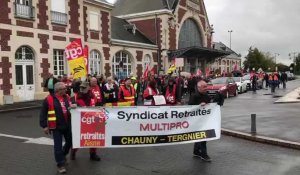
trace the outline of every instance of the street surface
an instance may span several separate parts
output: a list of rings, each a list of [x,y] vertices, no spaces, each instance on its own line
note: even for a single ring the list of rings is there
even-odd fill
[[[130,175],[158,174],[169,175],[180,175],[185,174],[192,175],[196,174],[207,175],[300,175],[300,151],[247,141],[226,136],[222,136],[221,140],[208,142],[208,151],[213,161],[212,163],[206,163],[192,156],[193,144],[188,144],[173,146],[138,148],[114,149],[98,149],[102,159],[101,162],[90,162],[88,150],[80,150],[77,155],[77,160],[73,161],[69,161],[68,170],[68,174],[81,175],[88,174],[117,175],[121,174]],[[50,137],[45,136],[39,126],[39,110],[35,109],[28,110],[0,113],[0,175],[27,175],[39,174],[48,175],[57,174],[52,147]],[[250,113],[257,113],[257,126],[258,134],[278,138],[289,140],[299,141],[298,136],[300,135],[299,122],[299,104],[273,104],[279,98],[274,98],[270,95],[263,95],[271,92],[268,90],[260,90],[255,94],[249,92],[226,100],[223,108],[222,106],[222,127],[228,129],[246,132],[250,132]],[[283,95],[300,86],[300,81],[296,80],[288,83],[288,89],[284,90],[280,89],[276,95]]]
[[[300,103],[295,103],[275,104],[273,103],[280,98],[275,98],[271,95],[270,90],[262,89],[263,90],[258,90],[256,94],[248,91],[247,93],[238,95],[238,97],[233,97],[226,100],[222,109],[222,128],[249,133],[250,133],[251,129],[251,114],[257,114],[257,134],[259,135],[291,141],[300,142],[300,129],[299,125],[300,121],[300,117],[299,113]],[[287,89],[282,89],[282,85],[280,89],[276,89],[275,94],[277,96],[283,96],[296,88],[300,87],[300,80],[299,79],[292,81],[287,82]]]

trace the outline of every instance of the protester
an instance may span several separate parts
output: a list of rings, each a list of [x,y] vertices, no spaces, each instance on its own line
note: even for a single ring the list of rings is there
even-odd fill
[[[52,75],[54,74],[49,74],[49,78],[47,78],[44,84],[44,88],[47,88],[50,94],[54,94],[54,86],[58,81],[59,83],[58,79],[57,79]]]
[[[104,99],[105,103],[114,103],[118,101],[118,93],[119,89],[117,85],[116,86],[115,81],[112,77],[108,77],[110,78],[107,78],[107,82],[103,87]]]
[[[166,90],[165,97],[167,106],[168,105],[173,105],[180,104],[181,99],[178,94],[179,94],[178,91],[175,80],[174,78],[170,78],[168,82],[168,87],[167,85]]]
[[[93,94],[96,98],[97,99],[96,104],[96,106],[103,106],[103,94],[102,90],[99,86],[97,80],[97,78],[93,77],[91,77],[90,82],[90,89]]]
[[[215,102],[216,102],[221,106],[223,105],[224,99],[221,94],[217,94],[215,99],[212,99],[208,96],[207,91],[207,83],[204,81],[203,80],[199,80],[196,84],[197,84],[197,88],[195,94],[191,96],[190,97],[188,105],[201,105],[201,107],[205,107],[208,103]],[[202,141],[204,142],[198,142],[194,144],[194,148],[193,153],[195,157],[199,157],[200,158],[204,161],[211,162],[211,158],[208,156],[207,151],[206,141]]]
[[[156,86],[156,82],[153,78],[149,83],[147,87],[144,91],[143,93],[144,103],[145,106],[152,106],[156,105],[153,97],[156,95],[159,95],[159,91]]]
[[[89,83],[87,82],[82,82],[80,86],[80,91],[77,95],[75,99],[75,102],[78,106],[83,107],[92,106],[92,107],[96,106],[96,104],[98,100],[96,96],[94,95],[90,89]],[[95,161],[99,161],[102,159],[97,155],[96,148],[90,148],[90,160]],[[71,159],[74,160],[76,159],[76,153],[78,149],[72,149],[71,154]],[[95,80],[91,79],[91,84],[93,81]]]
[[[137,106],[139,91],[140,93],[140,86],[139,82],[138,82],[136,77],[132,76],[131,78],[133,88],[134,86],[135,92],[135,106]]]
[[[131,79],[128,77],[127,79],[126,77],[124,84],[120,86],[119,90],[118,99],[119,102],[126,102],[130,103],[130,106],[134,106],[135,91],[134,88],[131,83]]]
[[[287,75],[284,71],[281,76],[281,81],[283,85],[283,88],[286,89],[286,83],[288,80],[288,79]]]
[[[47,96],[43,103],[42,108],[40,112],[40,125],[43,129],[45,134],[50,135],[48,134],[53,134],[54,144],[54,151],[55,159],[57,164],[58,172],[61,173],[66,173],[66,167],[65,169],[66,160],[65,156],[69,153],[69,151],[72,146],[71,123],[71,115],[69,111],[70,107],[76,107],[71,104],[70,97],[66,93],[66,87],[63,82],[59,82],[54,85],[55,94],[51,94]],[[65,139],[65,144],[63,147],[62,137],[66,138]]]
[[[62,81],[65,85],[67,89],[66,92],[69,96],[71,96],[72,82],[73,81],[69,81],[71,80],[66,76],[68,75],[64,74],[62,80]]]

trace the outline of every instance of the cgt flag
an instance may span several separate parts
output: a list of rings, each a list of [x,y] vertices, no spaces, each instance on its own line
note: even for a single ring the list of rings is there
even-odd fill
[[[70,68],[71,69],[71,73],[73,76],[73,78],[79,78],[86,77],[87,73],[86,61],[85,60],[84,55],[84,51],[82,46],[81,39],[76,39],[67,46],[65,50],[65,54]]]

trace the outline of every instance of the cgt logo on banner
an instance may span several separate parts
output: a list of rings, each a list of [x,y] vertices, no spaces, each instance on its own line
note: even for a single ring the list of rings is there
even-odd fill
[[[80,147],[101,147],[105,146],[105,122],[106,118],[105,113],[100,111],[101,112],[81,112],[80,114],[81,120],[80,127],[81,125],[80,134]]]
[[[221,135],[221,117],[220,106],[214,103],[204,106],[206,107],[194,106],[149,106],[106,108],[78,108],[74,110],[71,110],[72,116],[72,125],[73,147],[78,148],[104,147],[108,148],[125,147],[134,147],[157,146],[178,144],[187,143],[192,143],[202,141],[209,141],[219,139]]]
[[[67,46],[65,50],[65,55],[68,61],[69,66],[71,70],[71,74],[73,75],[73,78],[79,78],[86,77],[87,73],[87,69],[85,55],[86,55],[84,50],[82,46],[81,39],[76,39]]]

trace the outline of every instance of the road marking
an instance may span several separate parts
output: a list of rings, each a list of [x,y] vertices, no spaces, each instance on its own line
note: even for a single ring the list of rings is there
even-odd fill
[[[37,138],[33,138],[18,136],[4,134],[0,133],[0,137],[4,137],[16,139],[25,140],[23,143],[35,144],[44,145],[54,145],[53,139],[48,138],[44,137]]]

